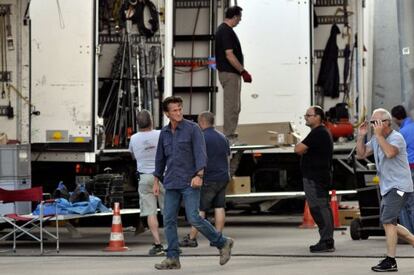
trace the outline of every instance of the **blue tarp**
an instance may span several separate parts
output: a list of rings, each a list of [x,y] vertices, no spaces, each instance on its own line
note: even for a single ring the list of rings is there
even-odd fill
[[[110,212],[111,210],[102,204],[101,200],[97,197],[90,195],[89,198],[89,202],[85,201],[72,203],[67,200],[63,198],[59,198],[53,203],[48,203],[44,205],[44,215],[51,215],[55,214],[55,204],[57,205],[57,210],[59,215],[76,214],[89,214],[99,212]],[[40,208],[39,204],[33,212],[34,215],[40,215]]]

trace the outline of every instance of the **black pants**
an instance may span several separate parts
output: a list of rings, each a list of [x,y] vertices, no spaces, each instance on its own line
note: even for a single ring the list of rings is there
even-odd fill
[[[319,184],[313,180],[305,178],[303,178],[303,182],[305,194],[312,216],[319,229],[320,238],[320,242],[324,242],[333,243],[333,233],[334,229],[333,220],[333,215],[330,206],[329,191],[325,190],[321,184]]]

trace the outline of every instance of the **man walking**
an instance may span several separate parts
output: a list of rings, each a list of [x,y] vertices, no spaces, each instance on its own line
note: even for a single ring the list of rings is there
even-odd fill
[[[381,108],[373,111],[370,122],[365,122],[361,124],[358,130],[357,143],[357,158],[365,158],[373,154],[380,182],[380,189],[382,198],[380,206],[380,220],[385,230],[387,250],[387,256],[377,265],[370,268],[374,271],[381,272],[398,270],[395,258],[397,241],[398,236],[414,246],[414,236],[404,227],[398,224],[397,222],[400,211],[407,199],[407,195],[413,192],[413,184],[407,158],[406,145],[404,139],[401,134],[391,128],[391,114],[386,110]],[[373,130],[373,135],[369,141],[365,144],[365,138],[368,132],[369,125],[371,125]]]
[[[179,246],[177,230],[177,217],[180,206],[181,198],[184,203],[187,220],[210,241],[210,245],[217,247],[220,251],[220,265],[226,264],[229,260],[231,256],[231,250],[233,246],[233,240],[224,236],[219,232],[206,220],[199,216],[200,188],[203,184],[204,172],[207,160],[205,141],[202,133],[198,125],[190,121],[183,118],[182,101],[180,97],[172,96],[165,99],[162,104],[163,113],[169,118],[170,123],[162,128],[157,149],[154,185],[154,194],[159,194],[160,188],[159,180],[163,178],[162,183],[166,190],[164,210],[164,229],[168,245],[167,254],[167,258],[160,263],[155,265],[155,269],[178,269],[181,267],[179,259]]]
[[[408,160],[411,172],[411,177],[414,178],[414,124],[411,118],[407,117],[407,114],[405,109],[402,105],[398,105],[392,108],[391,113],[394,122],[399,126],[401,135],[402,135],[406,143],[407,149]],[[411,233],[414,233],[414,193],[408,193],[406,202],[402,208],[400,213],[399,222],[402,226],[406,227]]]
[[[222,232],[225,224],[225,194],[227,185],[229,181],[229,162],[230,150],[229,143],[225,136],[214,128],[214,114],[206,111],[199,114],[198,119],[198,123],[203,132],[206,145],[208,162],[204,172],[204,181],[201,189],[200,212],[200,216],[205,217],[207,211],[214,209],[214,213],[215,227],[218,232]],[[180,247],[198,247],[197,238],[198,231],[195,227],[191,227],[190,235],[188,235],[179,243]]]
[[[310,246],[310,252],[314,253],[323,252],[335,252],[333,235],[334,229],[332,211],[330,207],[329,190],[331,186],[332,176],[333,141],[330,133],[323,123],[325,119],[324,112],[322,108],[318,106],[312,106],[307,110],[305,115],[306,125],[311,128],[311,131],[303,141],[295,146],[295,153],[301,156],[300,166],[303,178],[303,186],[306,199],[309,205],[311,214],[313,218],[318,226],[319,230],[320,239],[318,243]]]
[[[223,88],[224,120],[223,131],[225,135],[229,140],[231,144],[237,143],[237,137],[236,130],[238,123],[239,114],[241,110],[241,76],[243,81],[248,83],[252,82],[252,77],[246,70],[244,67],[244,58],[239,40],[233,28],[237,26],[241,20],[242,14],[242,8],[237,6],[231,6],[225,12],[225,18],[223,23],[218,28],[215,35],[215,42],[216,64],[218,72],[219,80]]]
[[[165,254],[163,246],[161,245],[159,233],[159,226],[157,216],[157,200],[162,213],[164,205],[164,189],[160,187],[159,193],[156,197],[153,192],[153,188],[154,178],[153,173],[155,169],[155,157],[160,131],[158,130],[153,130],[153,122],[150,112],[144,109],[137,114],[138,133],[132,135],[129,146],[129,150],[133,158],[136,159],[137,167],[138,188],[140,207],[140,217],[147,217],[147,223],[154,240],[153,246],[148,253],[152,256]]]

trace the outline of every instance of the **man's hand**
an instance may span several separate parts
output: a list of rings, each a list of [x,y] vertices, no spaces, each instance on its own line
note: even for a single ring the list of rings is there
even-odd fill
[[[160,194],[160,190],[159,181],[156,177],[154,180],[153,189],[153,193],[156,197],[157,196]]]
[[[375,120],[374,125],[373,123],[374,133],[376,137],[381,137],[385,136],[383,134],[384,125],[382,121],[380,120]]]
[[[363,137],[365,137],[367,135],[368,131],[368,123],[370,122],[366,122],[366,121],[364,122],[359,126],[358,131],[358,136]]]
[[[252,81],[252,76],[245,70],[244,70],[240,73],[242,77],[244,82],[249,83],[253,82]]]
[[[192,188],[200,188],[202,186],[203,180],[201,177],[196,176],[192,178],[191,185]]]

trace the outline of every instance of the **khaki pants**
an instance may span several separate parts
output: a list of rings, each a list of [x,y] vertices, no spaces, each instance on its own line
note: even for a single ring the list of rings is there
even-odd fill
[[[224,119],[223,132],[226,137],[234,137],[236,130],[238,124],[239,114],[241,110],[241,76],[235,73],[225,72],[219,72],[219,80],[223,88],[224,107]]]

